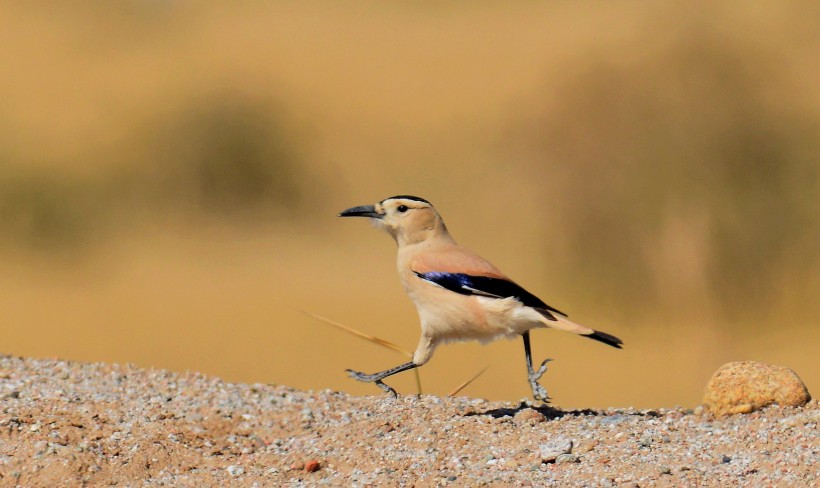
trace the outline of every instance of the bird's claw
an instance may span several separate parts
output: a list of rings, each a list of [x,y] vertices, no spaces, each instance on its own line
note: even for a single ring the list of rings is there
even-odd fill
[[[377,381],[376,375],[371,375],[356,371],[348,369],[346,371],[350,377],[359,381],[364,382],[372,382]]]
[[[532,391],[533,395],[536,400],[540,400],[546,403],[549,403],[549,397],[546,389],[537,382],[547,370],[547,363],[553,359],[545,359],[541,364],[537,371],[530,369],[528,376],[528,378]]]
[[[546,389],[535,380],[531,380],[530,383],[534,398],[537,400],[543,401],[545,403],[549,403],[550,398]]]
[[[388,393],[394,398],[398,398],[398,395],[395,389],[394,389],[380,380],[376,380],[375,383],[378,387]]]
[[[347,372],[350,377],[359,381],[364,382],[368,382],[375,383],[376,386],[393,396],[393,398],[397,398],[398,395],[395,389],[384,383],[378,375],[367,374],[360,372],[348,369]]]
[[[549,358],[542,361],[542,362],[537,372],[531,371],[530,373],[534,378],[536,380],[540,379],[542,375],[546,372],[547,368],[547,364],[553,360]]]

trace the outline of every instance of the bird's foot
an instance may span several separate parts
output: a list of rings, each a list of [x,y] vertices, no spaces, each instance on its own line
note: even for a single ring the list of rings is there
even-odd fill
[[[383,376],[376,374],[367,374],[360,372],[355,371],[348,369],[347,372],[350,377],[359,381],[364,382],[368,382],[375,383],[375,385],[386,392],[390,394],[395,398],[399,397],[398,396],[397,391],[382,381]]]
[[[528,378],[534,398],[542,401],[549,404],[549,397],[546,389],[537,382],[547,370],[547,363],[553,359],[545,359],[541,364],[538,370],[534,371],[530,366],[528,374]]]

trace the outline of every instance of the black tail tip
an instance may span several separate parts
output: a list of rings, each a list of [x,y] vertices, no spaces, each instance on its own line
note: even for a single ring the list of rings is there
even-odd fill
[[[618,349],[622,349],[623,341],[615,336],[599,331],[595,331],[594,333],[587,336],[586,337],[590,338],[616,348]]]

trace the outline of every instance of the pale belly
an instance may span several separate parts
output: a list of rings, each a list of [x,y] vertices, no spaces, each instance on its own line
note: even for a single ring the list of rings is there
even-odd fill
[[[482,342],[488,342],[501,337],[513,338],[530,329],[544,326],[542,316],[513,298],[499,299],[483,297],[460,295],[447,290],[434,290],[417,297],[411,297],[416,305],[420,316],[423,333],[437,341],[452,341],[475,340]]]

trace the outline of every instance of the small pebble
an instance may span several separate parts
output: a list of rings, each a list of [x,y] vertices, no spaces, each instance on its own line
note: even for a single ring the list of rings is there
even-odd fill
[[[560,436],[550,440],[550,442],[540,445],[539,450],[542,463],[546,463],[555,462],[558,456],[570,453],[573,446],[573,440],[562,436]]]
[[[558,464],[571,463],[575,463],[579,462],[579,460],[578,456],[571,454],[561,454],[555,459],[555,463]]]
[[[589,440],[583,441],[573,450],[579,454],[584,454],[593,450],[599,443],[599,441],[595,439],[591,439]]]
[[[226,469],[230,475],[235,477],[238,476],[242,475],[244,472],[244,468],[240,466],[235,465],[231,465],[226,468]]]
[[[617,424],[625,421],[628,417],[625,415],[620,414],[611,415],[603,418],[600,422],[603,424]]]
[[[514,417],[516,423],[521,424],[529,424],[534,425],[546,421],[546,417],[541,413],[536,410],[529,408],[517,412]]]
[[[305,463],[304,468],[305,472],[315,472],[319,470],[320,469],[320,465],[319,461],[315,460],[310,460]]]

